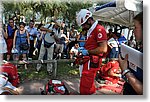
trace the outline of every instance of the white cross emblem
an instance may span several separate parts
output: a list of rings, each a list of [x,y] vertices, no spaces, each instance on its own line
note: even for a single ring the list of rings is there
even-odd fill
[[[102,34],[100,32],[98,35],[98,38],[102,38]]]

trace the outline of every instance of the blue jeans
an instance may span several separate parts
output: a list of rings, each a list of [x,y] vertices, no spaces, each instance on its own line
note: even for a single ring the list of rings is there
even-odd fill
[[[116,47],[113,47],[110,52],[110,58],[118,58],[119,52],[120,51],[116,51]]]

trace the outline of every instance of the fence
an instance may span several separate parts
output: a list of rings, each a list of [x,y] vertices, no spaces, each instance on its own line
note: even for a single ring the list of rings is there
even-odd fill
[[[61,59],[57,60],[38,60],[24,61],[8,61],[13,64],[18,64],[22,65],[27,64],[35,64],[40,63],[41,64],[48,63],[52,63],[54,67],[53,68],[53,77],[55,78],[57,75],[57,71],[58,65],[56,65],[60,62],[74,62],[74,60],[68,59],[70,60],[66,59]]]

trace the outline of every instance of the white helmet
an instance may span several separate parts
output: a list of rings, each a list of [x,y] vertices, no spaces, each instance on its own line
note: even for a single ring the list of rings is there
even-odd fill
[[[89,10],[85,9],[81,9],[81,10],[77,15],[76,20],[78,25],[80,26],[85,23],[88,19],[88,18],[92,17],[92,14]]]

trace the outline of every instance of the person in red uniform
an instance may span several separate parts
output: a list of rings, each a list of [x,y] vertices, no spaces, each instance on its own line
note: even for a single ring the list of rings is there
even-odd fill
[[[86,41],[84,49],[80,50],[80,52],[82,52],[83,57],[81,62],[83,62],[81,66],[79,67],[82,67],[82,70],[80,84],[80,94],[83,95],[87,95],[94,94],[96,92],[95,83],[94,84],[96,74],[100,67],[102,60],[103,54],[107,52],[107,36],[106,31],[104,27],[98,24],[98,21],[95,21],[92,16],[92,13],[88,10],[84,9],[80,9],[82,10],[77,14],[76,20],[79,26],[82,26],[82,29],[87,30],[87,41]]]

